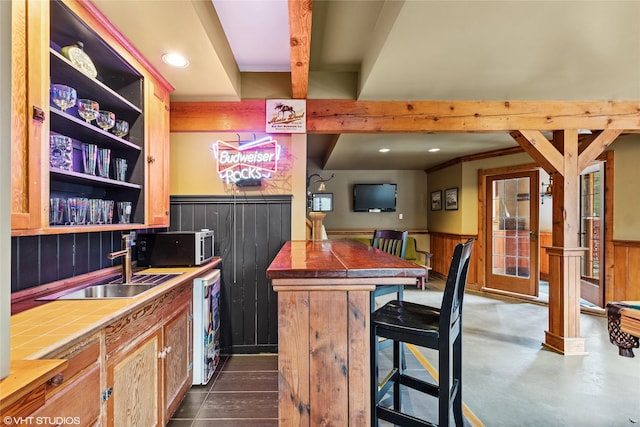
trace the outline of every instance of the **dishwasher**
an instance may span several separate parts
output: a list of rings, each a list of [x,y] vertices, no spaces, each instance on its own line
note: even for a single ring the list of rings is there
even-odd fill
[[[220,269],[213,269],[207,275],[193,279],[193,385],[203,385],[208,383],[214,372],[219,360],[220,346],[219,342],[220,332]]]

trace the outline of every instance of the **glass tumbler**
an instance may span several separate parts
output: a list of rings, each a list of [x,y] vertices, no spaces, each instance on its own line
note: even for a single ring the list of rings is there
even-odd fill
[[[97,150],[97,158],[98,174],[100,177],[109,178],[110,156],[111,150],[109,149],[102,148]]]
[[[130,219],[132,204],[132,202],[128,201],[124,201],[122,202],[118,202],[118,210],[119,222],[122,224],[126,224],[130,223]]]
[[[96,166],[97,158],[97,146],[94,144],[82,144],[82,157],[83,163],[84,173],[92,175],[95,175]]]

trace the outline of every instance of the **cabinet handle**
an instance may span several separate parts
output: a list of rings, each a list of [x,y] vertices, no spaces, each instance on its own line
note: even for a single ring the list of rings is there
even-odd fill
[[[64,377],[62,373],[60,373],[52,377],[48,382],[49,384],[58,387],[56,386],[60,386],[63,383],[64,379]]]
[[[171,346],[167,346],[165,349],[165,350],[167,354],[171,352],[172,351],[172,347]]]
[[[45,113],[43,109],[39,107],[35,106],[33,106],[33,119],[38,122],[43,123],[45,120]]]
[[[155,158],[152,156],[148,156],[148,159],[147,160],[149,164],[151,164],[155,162]]]
[[[158,358],[163,359],[167,358],[166,357],[166,350],[164,350],[160,352],[159,351]]]

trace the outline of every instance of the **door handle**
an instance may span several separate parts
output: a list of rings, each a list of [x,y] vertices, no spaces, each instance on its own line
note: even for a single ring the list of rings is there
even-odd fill
[[[530,240],[535,242],[536,240],[537,242],[537,233],[534,231],[530,231]]]

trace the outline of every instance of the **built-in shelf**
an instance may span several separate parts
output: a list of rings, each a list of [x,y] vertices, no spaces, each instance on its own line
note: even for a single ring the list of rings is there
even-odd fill
[[[78,98],[88,98],[90,93],[92,99],[100,103],[101,109],[133,112],[139,114],[143,113],[141,109],[101,82],[81,72],[66,58],[52,48],[50,48],[51,74],[51,83],[67,84],[65,82],[73,81],[73,86],[76,90],[78,94]]]
[[[56,130],[56,132],[80,141],[89,142],[99,145],[104,148],[122,148],[137,151],[141,151],[141,147],[133,142],[119,137],[96,126],[87,122],[83,119],[57,109],[56,107],[50,107],[51,124],[51,128]]]
[[[114,187],[134,189],[141,189],[141,186],[137,184],[87,174],[78,172],[65,170],[52,167],[50,170],[52,177],[59,181],[69,182],[79,184],[88,184],[93,186]]]
[[[49,110],[49,132],[71,137],[73,146],[71,171],[51,167],[49,174],[49,197],[72,198],[79,197],[95,199],[132,202],[131,224],[50,225],[52,232],[68,232],[69,228],[83,233],[95,230],[133,228],[145,222],[145,196],[144,189],[145,175],[144,152],[145,143],[144,88],[144,77],[98,34],[66,5],[58,0],[54,0],[50,3],[50,37],[49,44],[50,84],[63,84],[76,89],[77,99],[90,99],[98,103],[100,110],[106,110],[115,114],[116,120],[126,120],[129,124],[129,132],[123,139],[98,127],[95,121],[87,122],[78,114],[76,105],[64,111],[52,105]],[[116,157],[127,161],[127,181],[119,181],[112,178],[84,173],[82,158],[82,144],[94,144],[100,149],[111,149],[111,170]],[[84,73],[61,53],[65,46],[74,45],[81,41],[85,52],[94,63],[97,73],[95,78]]]

